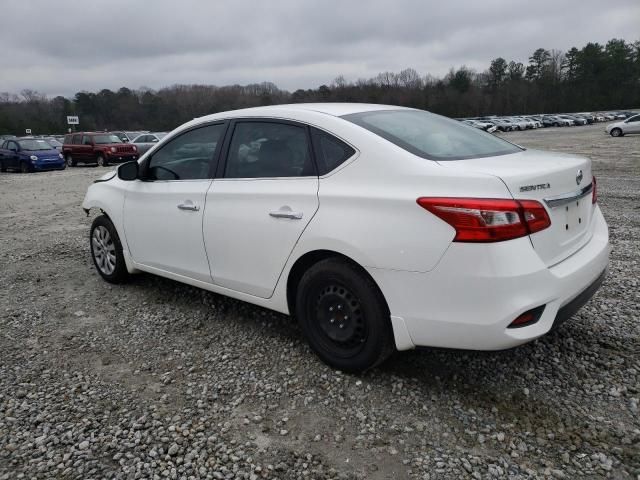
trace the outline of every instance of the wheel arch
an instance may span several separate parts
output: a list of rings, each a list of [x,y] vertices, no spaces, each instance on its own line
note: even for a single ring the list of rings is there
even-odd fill
[[[295,299],[297,287],[304,273],[312,266],[319,262],[328,258],[338,258],[343,259],[368,277],[375,285],[389,312],[389,307],[382,291],[377,283],[365,268],[349,256],[334,250],[320,249],[306,252],[297,259],[289,270],[286,286],[286,294],[287,304],[290,314],[295,313]]]
[[[378,283],[366,269],[359,263],[349,256],[334,250],[319,249],[309,251],[297,258],[288,272],[286,284],[286,302],[290,316],[295,316],[295,307],[296,289],[303,275],[310,267],[323,260],[329,258],[339,258],[344,260],[368,277],[376,288],[386,308],[393,337],[394,342],[397,350],[406,350],[416,348],[412,341],[406,325],[403,318],[392,315],[389,306],[388,302]]]

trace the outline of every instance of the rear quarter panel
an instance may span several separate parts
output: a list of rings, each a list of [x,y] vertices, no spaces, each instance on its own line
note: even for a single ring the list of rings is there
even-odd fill
[[[413,155],[374,134],[359,127],[342,126],[338,124],[331,132],[346,140],[358,150],[357,155],[344,166],[320,179],[319,192],[319,209],[296,246],[292,257],[297,258],[307,252],[315,250],[333,250],[346,255],[365,267],[423,272],[433,270],[456,234],[453,228],[418,205],[416,199],[425,196],[471,196],[487,198],[512,198],[502,181],[491,175],[448,171],[435,162]]]

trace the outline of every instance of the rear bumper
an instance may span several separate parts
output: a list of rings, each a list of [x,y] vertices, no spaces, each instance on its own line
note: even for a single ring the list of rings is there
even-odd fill
[[[380,287],[390,308],[397,349],[424,346],[478,350],[497,350],[509,348],[531,341],[550,331],[553,326],[574,314],[595,292],[601,283],[608,264],[609,247],[607,226],[598,206],[594,212],[590,230],[591,238],[581,249],[560,263],[549,268],[539,258],[527,237],[493,244],[452,243],[436,267],[428,273],[368,269]],[[519,328],[507,328],[512,321],[523,313],[542,305],[546,306],[537,323]]]

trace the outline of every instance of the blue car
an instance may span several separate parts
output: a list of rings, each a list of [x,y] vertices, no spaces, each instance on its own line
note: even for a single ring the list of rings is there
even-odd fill
[[[36,171],[57,169],[61,170],[66,168],[66,164],[61,153],[55,149],[47,142],[43,139],[31,138],[17,138],[5,140],[0,147],[0,171],[5,172],[9,169],[16,170],[25,173]]]

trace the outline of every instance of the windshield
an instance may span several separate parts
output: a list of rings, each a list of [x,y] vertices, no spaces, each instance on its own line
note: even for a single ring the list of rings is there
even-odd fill
[[[54,147],[60,146],[63,144],[54,138],[49,138],[45,140],[47,141],[47,143]]]
[[[37,151],[52,150],[52,147],[44,140],[29,139],[27,140],[22,140],[18,141],[19,145],[22,150],[33,151]]]
[[[117,135],[113,134],[105,134],[101,135],[94,135],[93,139],[95,144],[104,144],[117,143],[121,143],[121,140]]]
[[[453,120],[421,110],[383,110],[352,114],[341,117],[376,134],[402,148],[421,157],[434,160],[453,160],[475,158],[507,154],[522,151],[519,147],[483,131],[462,124]]]

